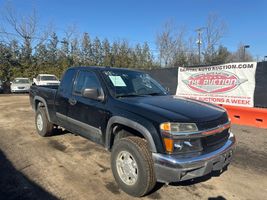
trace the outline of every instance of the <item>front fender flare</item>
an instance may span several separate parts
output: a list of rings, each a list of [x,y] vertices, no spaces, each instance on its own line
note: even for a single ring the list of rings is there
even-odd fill
[[[150,149],[153,152],[157,152],[157,150],[153,139],[151,134],[148,129],[144,127],[144,126],[137,122],[120,116],[114,116],[110,118],[107,125],[106,134],[106,141],[105,145],[107,149],[110,149],[111,147],[111,143],[112,125],[115,124],[121,124],[129,127],[141,133],[148,142]]]

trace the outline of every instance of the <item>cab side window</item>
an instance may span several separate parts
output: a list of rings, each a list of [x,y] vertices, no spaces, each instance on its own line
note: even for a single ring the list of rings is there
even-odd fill
[[[70,69],[66,71],[62,79],[61,83],[59,87],[59,91],[64,94],[66,95],[70,95],[71,93],[72,85],[74,77],[75,77],[76,71],[72,69]]]
[[[74,94],[78,95],[82,95],[83,90],[87,88],[101,88],[100,82],[99,81],[97,77],[93,72],[87,71],[80,71],[76,79],[76,83],[74,87]]]

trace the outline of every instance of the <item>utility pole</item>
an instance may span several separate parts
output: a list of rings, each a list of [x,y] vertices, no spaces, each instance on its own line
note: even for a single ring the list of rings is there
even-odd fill
[[[244,49],[243,60],[245,63],[246,59],[246,48],[249,48],[251,46],[249,45],[244,45],[243,47]]]
[[[202,43],[201,38],[203,29],[207,28],[206,27],[203,27],[196,29],[197,34],[198,32],[198,38],[197,42],[198,46],[198,59],[200,65],[201,63],[201,45]]]

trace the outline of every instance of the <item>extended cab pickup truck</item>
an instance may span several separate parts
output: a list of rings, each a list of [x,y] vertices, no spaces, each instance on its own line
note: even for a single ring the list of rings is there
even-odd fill
[[[44,136],[53,135],[53,130],[60,127],[89,139],[104,146],[107,150],[111,150],[111,167],[115,179],[121,189],[132,196],[143,196],[153,189],[157,181],[167,183],[182,181],[205,175],[213,171],[223,171],[231,161],[235,142],[235,138],[230,129],[230,123],[227,113],[223,108],[210,104],[194,100],[168,95],[167,91],[147,74],[142,72],[119,68],[101,67],[73,67],[66,71],[59,86],[32,86],[30,90],[30,98],[31,104],[36,114],[36,128],[39,135]]]

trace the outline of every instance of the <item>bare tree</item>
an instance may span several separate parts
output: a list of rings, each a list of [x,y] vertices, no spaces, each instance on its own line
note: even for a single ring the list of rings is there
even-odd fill
[[[188,40],[187,45],[187,64],[190,65],[195,65],[199,64],[198,60],[198,56],[196,47],[195,43],[196,45],[196,38],[192,37],[191,36]]]
[[[175,66],[182,66],[188,64],[188,54],[189,50],[188,41],[187,42],[185,38],[186,32],[186,28],[184,27],[182,27],[176,30],[176,34],[174,50],[174,55],[172,64]]]
[[[222,39],[226,32],[226,26],[222,19],[217,15],[215,14],[210,14],[207,19],[206,26],[205,24],[206,33],[206,35],[204,31],[202,44],[204,49],[203,53],[204,55],[204,62],[207,63],[211,63],[217,51],[220,44],[221,39]]]
[[[15,9],[10,5],[10,4],[6,6],[4,16],[3,16],[8,25],[13,29],[14,33],[9,33],[6,31],[4,26],[1,27],[1,30],[7,34],[5,35],[13,36],[17,38],[20,38],[20,42],[22,39],[22,56],[28,61],[29,61],[32,53],[32,42],[35,37],[36,32],[37,28],[37,15],[35,9],[33,9],[31,13],[28,15],[19,16]]]
[[[249,51],[245,51],[244,48],[246,47],[244,47],[245,45],[241,43],[240,43],[237,49],[233,54],[232,52],[231,61],[238,62],[244,62],[253,61],[254,59],[250,52]]]
[[[188,62],[187,61],[187,54],[189,50],[189,48],[185,38],[186,32],[185,26],[178,29],[174,24],[173,22],[169,21],[164,24],[163,29],[158,35],[157,33],[156,44],[159,51],[159,58],[161,66],[168,67],[166,66],[177,65],[183,65]]]
[[[159,33],[157,35],[156,40],[156,44],[159,51],[160,62],[161,66],[169,66],[173,59],[174,55],[175,47],[176,43],[175,28],[173,23],[171,22],[166,22],[163,27],[163,30]]]
[[[69,25],[64,31],[64,36],[62,40],[63,41],[60,41],[62,45],[61,46],[61,50],[60,52],[61,56],[65,57],[69,56],[71,50],[71,46],[74,40],[75,40],[74,44],[75,42],[76,44],[76,39],[78,38],[77,27],[75,24],[71,24],[73,25]]]

